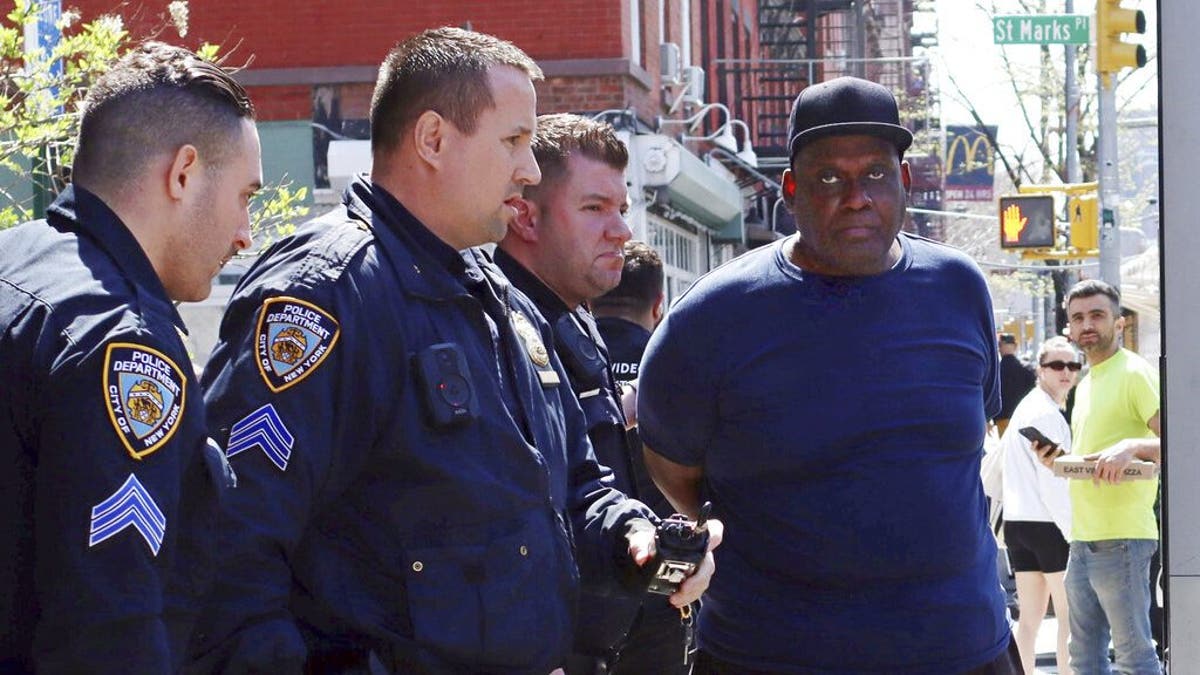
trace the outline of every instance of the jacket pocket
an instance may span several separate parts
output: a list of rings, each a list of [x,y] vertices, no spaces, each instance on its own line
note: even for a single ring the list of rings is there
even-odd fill
[[[476,667],[504,669],[532,669],[552,664],[569,649],[573,619],[576,572],[560,530],[526,525],[517,531],[477,544],[455,542],[410,549],[405,572],[409,613],[415,640],[451,661]]]

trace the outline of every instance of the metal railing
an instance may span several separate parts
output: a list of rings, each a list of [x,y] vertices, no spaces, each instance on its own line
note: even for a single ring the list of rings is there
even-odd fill
[[[877,82],[890,88],[896,96],[901,112],[902,123],[909,127],[919,138],[922,131],[936,129],[940,116],[940,99],[933,85],[932,61],[926,56],[851,58],[831,57],[816,59],[719,59],[714,61],[717,78],[726,90],[721,98],[735,115],[749,123],[755,148],[760,156],[786,156],[786,129],[792,103],[799,92],[809,84],[844,75],[854,75]]]

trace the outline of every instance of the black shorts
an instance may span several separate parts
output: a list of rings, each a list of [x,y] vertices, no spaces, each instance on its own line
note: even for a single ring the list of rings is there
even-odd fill
[[[1021,521],[1005,521],[1004,526],[1004,538],[1007,548],[1010,564],[1014,572],[1031,572],[1054,573],[1065,571],[1068,559],[1069,544],[1063,537],[1057,525],[1051,522]]]

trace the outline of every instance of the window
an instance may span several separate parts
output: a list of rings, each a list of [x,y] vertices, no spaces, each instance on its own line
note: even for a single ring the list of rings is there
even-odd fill
[[[637,65],[643,65],[644,61],[642,57],[643,48],[642,31],[642,0],[628,0],[628,6],[630,14],[630,21],[629,25],[630,37],[630,58],[631,62]]]
[[[699,235],[664,219],[652,215],[648,222],[648,242],[659,252],[664,264],[664,275],[666,279],[666,299],[668,304],[688,288],[703,271],[700,265],[701,239]]]

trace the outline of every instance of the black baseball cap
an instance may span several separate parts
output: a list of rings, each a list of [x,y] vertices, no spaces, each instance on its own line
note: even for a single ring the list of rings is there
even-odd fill
[[[844,76],[806,87],[795,99],[788,125],[789,158],[793,158],[804,145],[818,139],[836,135],[873,135],[892,142],[901,153],[912,145],[913,134],[899,123],[898,107],[892,92],[882,85],[856,77]]]

